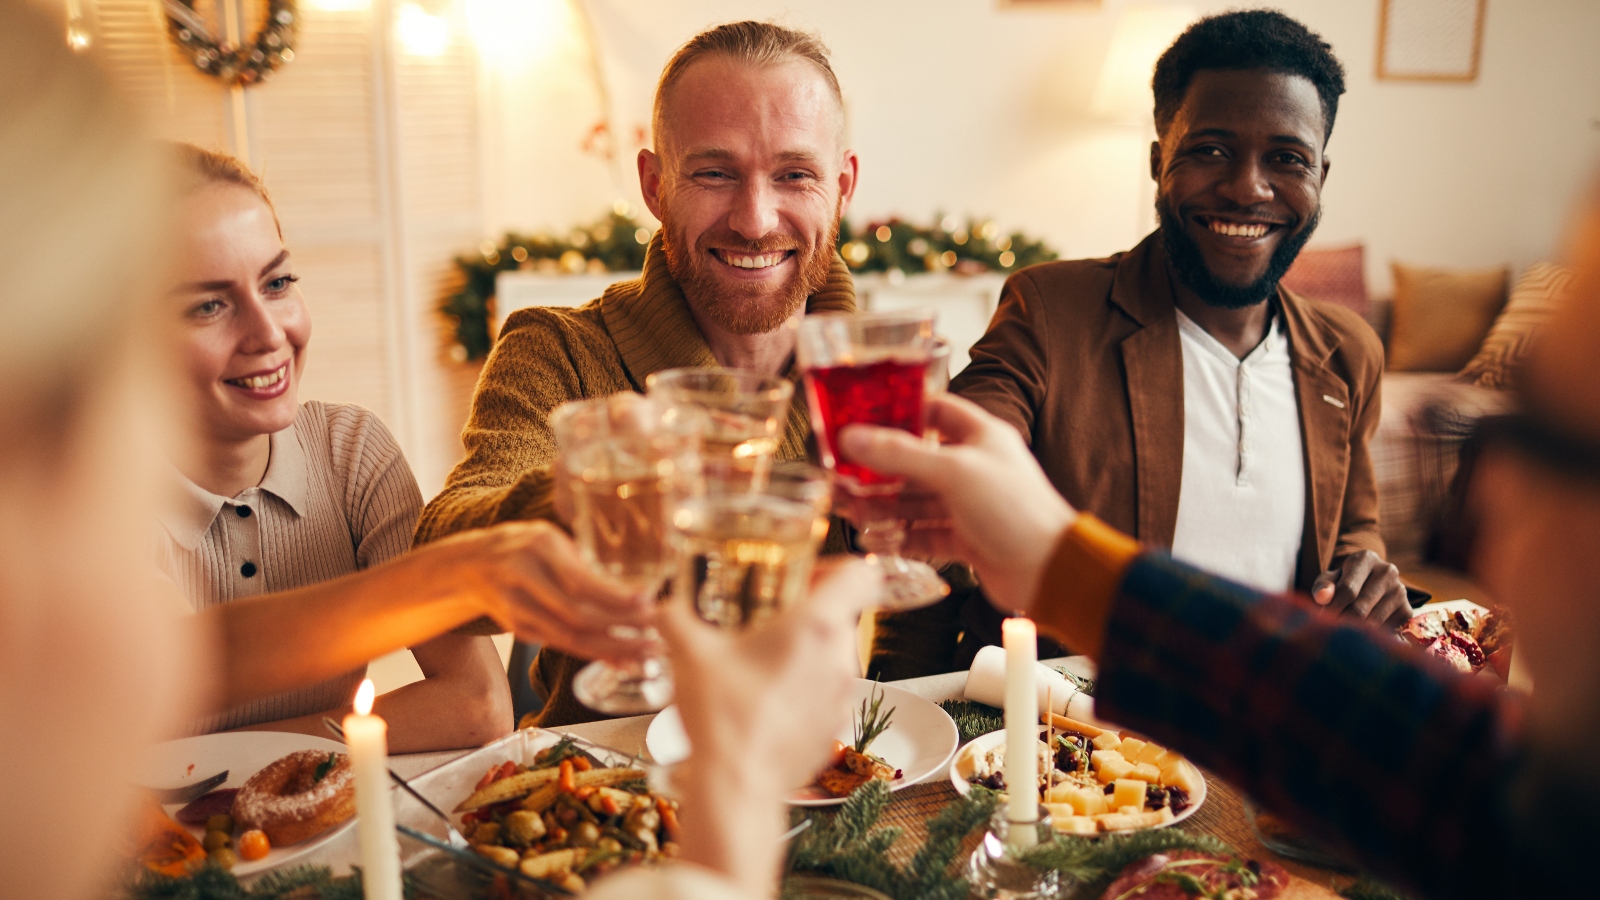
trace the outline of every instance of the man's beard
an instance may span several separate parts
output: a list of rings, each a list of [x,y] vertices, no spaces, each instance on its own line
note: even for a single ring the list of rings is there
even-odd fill
[[[1275,294],[1278,284],[1320,222],[1320,206],[1303,228],[1286,236],[1274,251],[1266,271],[1250,284],[1239,286],[1223,283],[1212,274],[1197,243],[1185,230],[1183,221],[1171,211],[1163,198],[1157,197],[1156,206],[1164,248],[1168,258],[1181,281],[1210,306],[1227,309],[1240,309],[1259,304]]]
[[[744,335],[763,334],[777,329],[803,307],[809,297],[825,286],[831,270],[839,232],[838,209],[828,230],[810,247],[791,237],[776,234],[753,242],[725,230],[704,233],[693,247],[681,228],[675,227],[669,202],[663,204],[662,240],[669,271],[679,285],[691,309],[727,332]],[[756,255],[794,250],[796,265],[788,281],[774,288],[719,279],[713,267],[725,265],[708,251],[713,246],[726,251]]]

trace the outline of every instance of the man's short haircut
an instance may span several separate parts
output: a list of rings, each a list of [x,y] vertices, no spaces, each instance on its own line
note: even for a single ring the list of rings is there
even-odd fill
[[[1306,78],[1317,88],[1325,120],[1325,141],[1331,136],[1340,95],[1345,91],[1344,70],[1327,42],[1296,20],[1276,10],[1257,9],[1230,12],[1203,18],[1191,25],[1159,58],[1153,75],[1154,113],[1158,134],[1164,134],[1172,122],[1196,73],[1203,70],[1243,70],[1259,68]]]
[[[818,36],[771,23],[748,20],[720,25],[696,35],[678,49],[664,67],[654,98],[652,128],[657,141],[663,133],[663,112],[667,95],[693,63],[707,56],[720,55],[752,67],[772,66],[793,59],[806,60],[818,68],[842,109],[842,92],[829,60],[829,51]]]

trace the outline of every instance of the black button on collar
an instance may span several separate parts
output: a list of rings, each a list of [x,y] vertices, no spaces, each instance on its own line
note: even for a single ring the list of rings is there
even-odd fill
[[[252,509],[246,505],[240,505],[235,507],[236,515],[241,518],[248,518],[252,513]]]
[[[240,569],[241,575],[246,578],[252,578],[257,572],[257,566],[252,562],[247,561],[243,563]]]

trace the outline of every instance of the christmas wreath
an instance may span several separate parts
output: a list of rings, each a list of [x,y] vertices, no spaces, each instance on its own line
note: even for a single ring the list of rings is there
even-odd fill
[[[293,45],[300,25],[295,0],[268,0],[265,23],[252,39],[239,46],[214,38],[205,23],[194,10],[194,0],[161,0],[170,34],[200,71],[231,85],[249,86],[264,80],[282,65],[294,59]]]

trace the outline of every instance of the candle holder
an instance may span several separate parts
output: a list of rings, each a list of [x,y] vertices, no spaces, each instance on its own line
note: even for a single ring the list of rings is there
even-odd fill
[[[1035,822],[1018,823],[1010,820],[1008,811],[1003,804],[990,819],[987,831],[969,860],[968,879],[976,896],[996,900],[1051,900],[1062,897],[1075,882],[1061,871],[1033,866],[1023,861],[1022,856],[1030,849],[1053,839],[1053,829],[1048,810],[1041,805]]]

